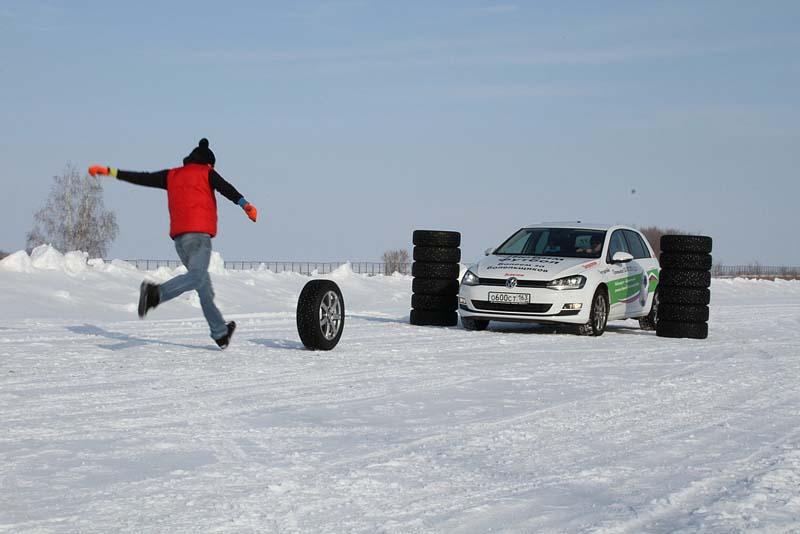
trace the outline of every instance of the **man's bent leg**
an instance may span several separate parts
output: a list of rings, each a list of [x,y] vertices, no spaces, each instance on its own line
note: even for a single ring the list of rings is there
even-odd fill
[[[200,282],[197,270],[191,268],[192,263],[202,265],[202,258],[197,258],[198,254],[202,254],[201,248],[203,235],[210,240],[207,235],[191,233],[181,235],[175,238],[175,248],[182,262],[187,269],[187,273],[179,275],[160,285],[160,304],[176,297],[187,291],[193,290],[197,288]],[[208,251],[209,256],[205,262],[205,269],[207,269],[210,258],[210,250]]]
[[[214,294],[208,269],[211,255],[211,239],[209,235],[198,233],[191,233],[178,236],[175,240],[176,249],[181,260],[187,269],[187,273],[173,278],[160,286],[160,297],[162,302],[172,299],[189,290],[196,290],[199,296],[203,313],[209,325],[212,339],[219,339],[227,334],[227,326],[220,312],[214,303]]]

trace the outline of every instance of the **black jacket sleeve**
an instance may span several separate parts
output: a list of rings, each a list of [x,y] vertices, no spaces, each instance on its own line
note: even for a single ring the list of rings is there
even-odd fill
[[[220,192],[224,196],[232,202],[237,204],[243,197],[234,186],[229,183],[214,170],[212,169],[209,174],[209,182],[213,190]]]
[[[164,170],[152,173],[118,170],[117,175],[117,179],[142,186],[159,188],[163,189],[167,189],[167,182],[168,170]]]

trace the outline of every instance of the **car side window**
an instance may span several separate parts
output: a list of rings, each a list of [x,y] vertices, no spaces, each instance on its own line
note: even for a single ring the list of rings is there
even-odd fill
[[[630,248],[631,252],[635,259],[650,258],[650,254],[646,246],[639,235],[635,232],[630,230],[624,230],[625,237]]]
[[[607,258],[607,262],[610,263],[613,256],[616,252],[630,252],[624,237],[622,230],[616,230],[612,235],[610,239],[609,248]]]

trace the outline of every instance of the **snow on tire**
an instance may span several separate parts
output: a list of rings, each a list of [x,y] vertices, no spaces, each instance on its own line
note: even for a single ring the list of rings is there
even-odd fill
[[[459,290],[459,283],[457,279],[436,279],[414,278],[412,282],[412,290],[414,294],[431,295],[457,295]]]
[[[710,302],[710,290],[706,288],[659,287],[659,296],[661,304],[669,303],[672,304],[698,305],[708,305]]]
[[[445,247],[428,247],[416,246],[413,251],[413,257],[414,261],[444,263],[458,263],[461,259],[461,252],[459,248]]]
[[[690,235],[678,235],[670,234],[661,236],[660,247],[662,252],[679,253],[702,253],[709,254],[712,250],[712,238],[708,236]]]
[[[449,296],[438,296],[430,295],[414,294],[412,297],[412,308],[418,310],[445,311],[455,311],[457,308],[457,296],[453,295]]]
[[[343,333],[345,318],[345,310],[343,297],[337,284],[329,280],[312,280],[305,285],[299,296],[296,315],[298,332],[304,346],[312,350],[331,350],[337,345]]]
[[[413,233],[413,243],[415,246],[434,247],[446,247],[451,248],[460,246],[461,236],[460,232],[427,230],[415,230]]]
[[[659,319],[656,331],[657,336],[673,338],[682,338],[705,339],[708,337],[708,326],[706,322],[682,322]]]
[[[662,252],[659,261],[661,269],[705,270],[710,270],[712,266],[712,257],[710,254],[692,253],[686,253]]]
[[[708,321],[709,315],[709,306],[701,305],[662,304],[661,304],[658,313],[658,319],[661,320],[682,322],[693,323],[704,322]]]
[[[410,315],[410,320],[411,324],[421,326],[456,326],[458,322],[458,313],[454,311],[452,312],[436,311],[420,310],[412,309]]]
[[[660,274],[659,285],[663,287],[681,287],[704,288],[709,288],[711,281],[711,273],[707,271],[668,269],[663,269]]]
[[[429,279],[457,279],[459,272],[459,265],[454,263],[438,263],[414,262],[412,266],[412,273],[414,277]]]

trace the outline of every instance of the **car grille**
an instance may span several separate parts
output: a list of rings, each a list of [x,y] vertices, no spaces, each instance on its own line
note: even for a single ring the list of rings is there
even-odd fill
[[[553,304],[543,303],[521,304],[512,304],[494,303],[483,300],[471,300],[473,307],[480,310],[491,311],[498,311],[522,313],[547,313],[551,308]]]
[[[529,288],[538,287],[542,288],[547,287],[548,281],[517,280],[517,287],[522,288]],[[506,286],[506,279],[479,278],[479,285],[492,286]]]

